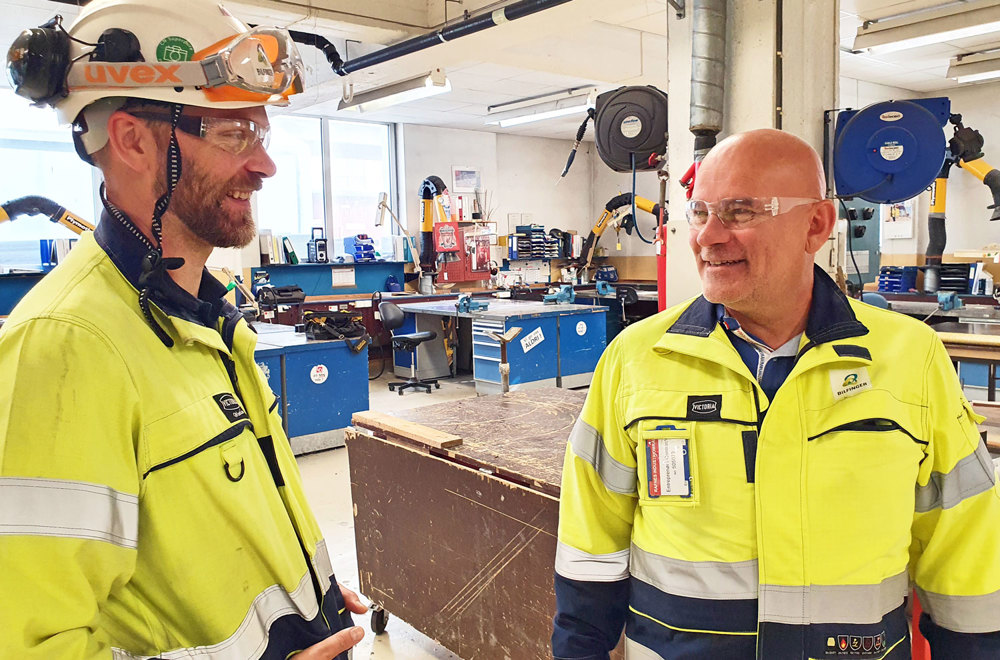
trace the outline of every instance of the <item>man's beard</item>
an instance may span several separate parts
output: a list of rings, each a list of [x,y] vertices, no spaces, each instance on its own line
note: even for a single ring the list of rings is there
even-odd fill
[[[250,209],[244,212],[227,211],[224,207],[229,191],[261,190],[262,178],[258,176],[238,177],[222,181],[194,163],[191,159],[182,156],[182,175],[172,195],[168,208],[169,212],[177,217],[193,234],[206,243],[219,248],[241,248],[251,243],[256,238],[256,228]],[[158,195],[166,190],[166,171],[163,167],[158,174]]]

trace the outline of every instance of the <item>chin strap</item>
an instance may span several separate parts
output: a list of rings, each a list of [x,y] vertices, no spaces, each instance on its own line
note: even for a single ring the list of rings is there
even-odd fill
[[[176,132],[177,124],[183,110],[183,104],[173,104],[171,111],[171,134],[166,156],[167,160],[166,166],[167,186],[166,190],[155,203],[152,219],[153,244],[142,261],[142,272],[139,277],[138,283],[140,287],[139,305],[144,317],[156,335],[166,347],[171,348],[174,342],[153,316],[150,307],[150,294],[167,275],[167,271],[179,268],[185,263],[182,257],[164,258],[162,250],[162,217],[169,205],[171,197],[182,174],[182,165]]]

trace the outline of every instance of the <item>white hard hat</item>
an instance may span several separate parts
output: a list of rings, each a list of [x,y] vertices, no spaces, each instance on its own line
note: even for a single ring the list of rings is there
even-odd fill
[[[200,107],[237,108],[266,105],[288,105],[288,96],[303,91],[303,65],[288,31],[275,28],[248,28],[219,3],[205,0],[95,0],[87,5],[70,27],[64,31],[58,17],[40,28],[24,31],[8,52],[8,73],[16,92],[40,104],[54,106],[62,123],[75,123],[88,155],[106,144],[106,119],[128,97]]]

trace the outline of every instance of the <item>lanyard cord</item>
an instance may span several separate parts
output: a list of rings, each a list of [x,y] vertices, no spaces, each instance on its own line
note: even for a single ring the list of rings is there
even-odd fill
[[[150,296],[152,291],[158,287],[163,278],[167,276],[166,271],[176,269],[182,266],[184,262],[183,258],[164,258],[162,248],[162,217],[168,208],[171,197],[182,174],[182,166],[176,130],[183,108],[182,104],[173,104],[171,111],[171,134],[166,156],[167,189],[155,203],[151,226],[154,244],[144,258],[142,264],[142,271],[138,281],[140,288],[139,305],[144,317],[156,335],[166,347],[171,348],[174,342],[154,318],[150,308]]]

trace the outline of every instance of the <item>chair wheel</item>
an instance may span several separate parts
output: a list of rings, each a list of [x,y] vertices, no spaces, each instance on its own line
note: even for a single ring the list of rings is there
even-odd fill
[[[388,387],[389,391],[395,391],[395,387],[394,386],[390,384]]]
[[[435,389],[440,389],[440,384],[436,382],[434,384]]]
[[[381,634],[385,631],[389,616],[387,612],[383,609],[379,608],[372,611],[371,620],[371,628],[375,635]]]
[[[397,391],[398,395],[403,396],[404,392],[401,388],[398,392]]]

